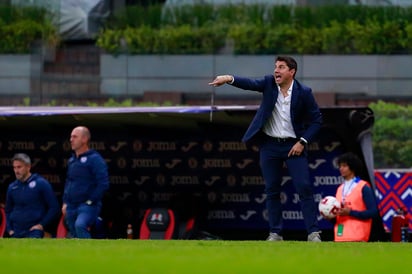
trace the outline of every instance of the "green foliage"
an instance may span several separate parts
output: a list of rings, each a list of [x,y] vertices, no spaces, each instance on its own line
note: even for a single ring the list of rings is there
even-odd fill
[[[404,46],[404,41],[406,38],[403,33],[404,29],[403,25],[394,21],[384,21],[381,25],[378,33],[375,40],[376,42],[376,47],[375,54],[390,54],[403,51]]]
[[[126,30],[117,30],[107,29],[99,35],[96,41],[96,45],[102,48],[107,52],[112,54],[115,55],[125,52],[126,52],[124,36],[124,32],[128,32],[129,31],[128,27]]]
[[[24,7],[0,6],[0,36],[3,40],[0,44],[0,53],[15,54],[26,54],[31,52],[35,43],[39,41],[50,46],[56,46],[60,41],[56,28],[52,23],[53,16],[43,8],[35,7]]]
[[[322,50],[322,30],[319,29],[315,27],[309,27],[300,32],[302,33],[295,38],[297,39],[296,44],[296,52],[300,54],[319,54],[323,53]]]
[[[95,107],[99,106],[108,107],[122,107],[147,106],[153,107],[158,106],[170,106],[174,105],[170,102],[166,101],[161,104],[153,102],[141,102],[137,103],[135,102],[131,99],[126,99],[121,101],[117,101],[116,99],[111,98],[105,102],[104,101],[101,105],[95,102],[87,102],[86,105],[88,106]]]
[[[156,41],[156,35],[154,29],[145,26],[138,28],[128,28],[123,32],[123,36],[125,43],[126,49],[129,54],[141,54],[154,53],[153,48]],[[117,40],[120,41],[122,40]]]
[[[120,106],[127,107],[133,106],[133,101],[130,99],[125,100],[121,102],[118,102],[112,98],[111,98],[103,104],[103,106],[108,107],[116,107]]]
[[[349,36],[353,37],[353,43],[352,45],[355,52],[362,54],[393,54],[402,50],[402,42],[404,38],[403,36],[402,27],[399,23],[386,21],[382,23],[375,20],[367,20],[366,24],[362,25],[354,21],[348,21],[346,25]]]
[[[128,6],[125,8],[118,10],[113,14],[112,13],[106,23],[106,25],[113,29],[138,28],[142,26],[149,26],[157,28],[162,24],[160,20],[162,12],[162,6],[158,5],[154,5],[144,6],[137,5],[133,6]]]
[[[401,116],[411,120],[412,116],[412,106],[408,105],[406,105],[406,106],[393,103],[383,102],[385,101],[379,101],[375,103],[371,103],[369,107],[374,111],[375,118],[378,119],[386,117],[391,119],[395,119]]]
[[[346,25],[347,25],[347,30],[350,36],[355,37],[352,41],[352,45],[355,53],[366,54],[372,54],[376,45],[374,43],[375,38],[375,34],[379,31],[379,27],[377,23],[373,21],[369,21],[366,25],[361,25],[360,23],[353,21],[348,21]]]
[[[410,23],[412,22],[412,7],[378,6],[346,5],[297,6],[289,5],[275,5],[271,6],[255,4],[221,5],[215,7],[209,4],[190,5],[166,6],[155,4],[156,5],[140,6],[141,5],[130,6],[111,15],[106,25],[113,29],[123,29],[127,27],[140,27],[144,25],[154,28],[158,28],[168,25],[176,26],[189,25],[196,27],[200,27],[212,23],[237,24],[241,23],[246,24],[267,25],[265,26],[274,27],[280,24],[286,24],[301,28],[314,27],[318,28],[328,26],[333,22],[337,22],[342,24],[349,20],[355,21],[362,25],[366,24],[367,20]]]
[[[161,24],[165,26],[175,26],[188,25],[198,27],[209,24],[209,23],[214,21],[215,15],[215,11],[213,6],[209,5],[189,5],[187,6],[178,6],[174,8],[165,8],[161,17]]]
[[[148,101],[150,102],[140,102],[135,105],[137,106],[144,107],[148,107],[165,106],[171,106],[175,105],[173,103],[169,101],[165,101],[160,104],[156,102],[152,102]]]
[[[299,30],[290,25],[278,25],[277,27],[271,28],[267,30],[266,35],[264,42],[264,46],[268,54],[275,54],[279,53],[288,54],[296,53],[296,45],[297,47],[296,40],[299,34]]]
[[[184,54],[201,53],[201,41],[198,36],[198,33],[193,31],[189,25],[184,25],[179,27],[167,27],[160,29],[157,33],[157,38],[153,46],[153,53],[164,53],[173,52],[176,54]]]
[[[0,53],[14,53],[23,54],[30,53],[32,49],[33,44],[32,43],[38,39],[41,39],[43,36],[42,32],[43,30],[42,25],[35,21],[29,20],[22,20],[12,24],[6,25],[0,28],[0,37],[2,37],[2,41],[0,44]]]
[[[412,23],[410,23],[406,25],[405,28],[406,37],[404,41],[404,44],[406,48],[409,52],[412,52]]]
[[[329,26],[323,27],[322,38],[322,52],[329,54],[347,54],[353,52],[352,44],[347,41],[353,41],[354,37],[352,33],[351,35],[347,30],[346,24],[342,24],[337,21],[332,21]]]
[[[116,54],[123,52],[134,54],[212,54],[222,48],[227,40],[234,41],[234,54],[403,54],[412,53],[412,8],[357,6],[350,5],[334,6],[267,6],[257,5],[225,5],[217,7],[210,5],[191,5],[162,8],[158,5],[145,7],[133,6],[114,15],[97,39],[97,44],[109,53]]]
[[[23,97],[23,106],[30,106],[30,102],[31,102],[29,97],[25,97],[24,99]]]
[[[20,7],[8,5],[0,5],[0,17],[5,24],[11,24],[21,20],[29,20],[36,21],[41,24],[50,21],[52,15],[46,9],[37,7],[29,6]]]
[[[260,54],[264,53],[264,45],[266,33],[266,29],[253,25],[244,24],[240,23],[241,24],[232,25],[228,33],[228,37],[234,41],[234,54]]]
[[[159,29],[155,29],[145,26],[137,28],[127,28],[123,30],[106,30],[100,34],[96,42],[98,46],[103,48],[107,52],[113,54],[125,53],[132,54],[166,54],[170,53],[175,54],[212,54],[224,46],[225,40],[225,28],[218,25],[213,25],[209,27],[195,28],[188,25],[184,25],[179,27],[166,27]]]
[[[375,122],[373,130],[373,144],[375,164],[376,168],[410,168],[412,164],[412,142],[409,137],[412,136],[412,105],[401,105],[379,101],[379,102],[370,104],[369,107],[373,110],[375,117]]]
[[[143,107],[147,107],[168,106],[173,106],[174,104],[173,103],[169,101],[165,101],[160,104],[156,102],[138,102],[132,101],[134,100],[130,98],[122,100],[117,100],[113,98],[109,98],[108,100],[102,103],[99,103],[95,101],[87,101],[84,105],[88,107],[100,107],[98,106],[105,107],[134,107],[138,106]],[[80,106],[82,105],[77,105],[73,103],[70,103],[66,105],[63,105],[59,103],[55,99],[50,101],[46,104],[43,106],[66,106],[71,107]],[[23,103],[18,105],[22,106],[30,106],[31,102],[30,97],[25,97],[22,102]]]
[[[327,25],[332,21],[337,21],[343,23],[349,19],[355,20],[363,23],[364,18],[375,18],[378,20],[397,20],[400,18],[408,18],[410,12],[406,14],[405,10],[397,7],[380,7],[376,8],[372,7],[344,5],[344,6],[329,5],[313,7],[309,6],[275,5],[271,6],[255,4],[221,5],[215,7],[212,5],[203,3],[198,5],[183,5],[173,6],[151,5],[143,7],[139,5],[131,6],[117,12],[111,16],[106,25],[116,29],[122,29],[128,27],[138,27],[145,25],[156,28],[168,25],[178,26],[183,25],[189,25],[198,27],[209,24],[211,22],[219,22],[227,24],[238,23],[264,25],[272,27],[281,24],[289,24],[301,27],[319,27]]]

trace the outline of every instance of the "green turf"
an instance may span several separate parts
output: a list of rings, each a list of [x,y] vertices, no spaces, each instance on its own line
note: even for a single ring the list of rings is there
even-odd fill
[[[329,242],[315,243],[296,241],[273,242],[259,241],[202,241],[122,240],[94,240],[48,239],[39,240],[25,239],[0,239],[0,273],[45,273],[74,273],[78,274],[89,273],[205,273],[246,273],[250,274],[257,273],[359,273],[412,273],[412,243],[339,243]]]

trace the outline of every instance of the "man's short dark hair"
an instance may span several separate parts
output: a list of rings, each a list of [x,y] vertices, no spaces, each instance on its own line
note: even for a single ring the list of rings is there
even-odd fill
[[[349,169],[355,173],[355,175],[357,175],[361,173],[363,166],[363,164],[359,157],[355,154],[351,152],[347,152],[338,157],[337,161],[338,167],[340,164],[344,164],[348,165]]]
[[[297,63],[295,59],[289,56],[278,56],[276,59],[276,61],[281,61],[285,62],[289,69],[294,69],[295,71],[294,77],[296,75],[297,69]]]

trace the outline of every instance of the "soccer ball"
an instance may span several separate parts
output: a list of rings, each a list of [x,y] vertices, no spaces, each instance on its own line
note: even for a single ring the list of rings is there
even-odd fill
[[[327,196],[323,198],[322,199],[319,203],[318,208],[321,215],[326,218],[335,218],[338,210],[341,208],[341,205],[339,201],[333,196]]]

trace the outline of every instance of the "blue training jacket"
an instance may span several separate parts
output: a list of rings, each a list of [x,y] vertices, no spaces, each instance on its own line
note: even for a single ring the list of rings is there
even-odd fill
[[[69,158],[68,165],[67,174],[63,198],[63,202],[69,205],[74,205],[76,206],[86,202],[87,200],[91,200],[93,204],[101,202],[105,191],[109,188],[109,178],[107,165],[105,161],[97,151],[91,149],[77,157],[74,153],[70,159]]]
[[[60,211],[60,207],[54,192],[49,182],[41,176],[37,174],[33,174],[24,182],[16,180],[8,186],[5,211],[6,213],[7,227],[7,231],[13,230],[17,233],[29,230],[34,225],[41,224],[43,227],[47,225],[57,217]]]

